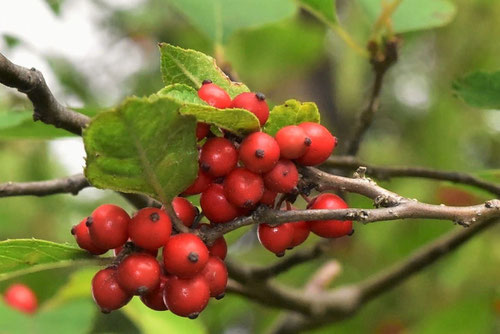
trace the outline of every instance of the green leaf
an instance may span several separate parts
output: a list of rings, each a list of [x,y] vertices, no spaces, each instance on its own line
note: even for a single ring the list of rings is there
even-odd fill
[[[3,34],[2,36],[4,41],[8,48],[14,48],[19,45],[21,44],[21,40],[17,37],[13,35],[9,34]]]
[[[168,96],[178,101],[182,105],[178,111],[183,115],[193,115],[198,121],[213,124],[217,126],[230,131],[238,135],[241,135],[258,130],[260,127],[259,119],[252,113],[247,110],[235,108],[220,109],[210,106],[200,99],[198,97],[196,90],[186,85],[179,84],[168,86],[158,92],[159,96]]]
[[[66,303],[72,300],[80,298],[91,297],[91,290],[89,289],[89,285],[97,271],[101,269],[94,267],[90,267],[85,269],[77,271],[71,274],[67,283],[59,289],[57,293],[45,304],[45,307],[53,308]]]
[[[204,80],[208,79],[225,90],[232,98],[243,92],[248,92],[249,90],[244,84],[231,81],[216,64],[214,58],[197,51],[188,49],[184,49],[165,43],[160,43],[161,61],[161,65],[162,77],[165,85],[169,85],[177,83],[189,85],[195,89],[200,88]]]
[[[301,7],[308,11],[321,20],[329,23],[334,25],[338,24],[336,13],[336,9],[335,5],[337,0],[298,0]]]
[[[392,16],[392,25],[394,32],[399,33],[435,28],[448,24],[454,17],[456,13],[456,8],[454,4],[447,0],[403,0],[399,5]],[[386,0],[358,0],[363,8],[365,9],[372,22],[376,21],[382,11],[382,3]]]
[[[266,24],[274,22],[290,17],[297,11],[292,0],[240,0],[236,1],[232,0],[170,0],[173,6],[186,16],[191,23],[201,32],[217,44],[225,44],[230,36],[236,31],[243,28],[257,27]]]
[[[0,281],[28,273],[44,270],[86,264],[95,264],[104,259],[93,256],[83,250],[64,244],[60,244],[43,240],[31,239],[17,239],[13,240],[0,241]]]
[[[265,123],[264,131],[273,137],[282,127],[290,125],[297,125],[304,122],[311,122],[320,123],[320,115],[316,104],[312,102],[308,102],[302,103],[296,100],[292,99],[286,101],[284,104],[276,106],[271,110],[268,121]]]
[[[129,193],[140,193],[148,195],[166,203],[187,188],[196,177],[198,166],[197,161],[198,153],[196,145],[195,129],[196,121],[194,117],[181,116],[178,112],[180,105],[178,101],[172,98],[164,96],[153,95],[148,98],[129,98],[115,110],[102,113],[93,119],[83,134],[84,143],[87,154],[85,174],[90,183],[98,188],[114,190]]]
[[[146,307],[138,298],[134,298],[122,310],[137,327],[145,334],[168,333],[180,333],[199,334],[206,333],[206,329],[202,325],[201,321],[195,321],[185,318],[177,316],[170,312],[160,312],[152,310]]]
[[[471,106],[487,109],[500,109],[500,71],[491,73],[478,71],[471,73],[453,82],[452,86],[455,94]]]
[[[45,0],[45,1],[49,6],[54,13],[54,14],[59,15],[60,15],[61,11],[61,7],[64,1],[65,0]]]

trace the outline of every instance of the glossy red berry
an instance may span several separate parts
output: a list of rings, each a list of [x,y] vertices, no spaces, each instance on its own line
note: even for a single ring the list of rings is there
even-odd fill
[[[296,159],[304,155],[307,149],[311,144],[311,139],[307,136],[305,131],[300,127],[295,125],[291,125],[282,128],[276,133],[275,138],[280,148],[280,152],[281,158],[290,159]]]
[[[198,91],[198,96],[210,105],[215,107],[221,109],[227,108],[231,106],[231,99],[227,92],[220,87],[213,83],[209,80],[205,80],[202,85]]]
[[[186,189],[182,194],[182,195],[187,196],[193,195],[201,193],[207,189],[212,182],[212,178],[213,179],[210,175],[206,173],[200,168],[198,171],[198,175],[197,177],[191,186]]]
[[[144,249],[153,251],[163,246],[169,238],[172,231],[172,224],[168,215],[162,209],[151,207],[140,209],[133,217],[128,227],[128,233],[132,242]]]
[[[198,122],[196,126],[196,136],[198,141],[199,141],[206,137],[210,131],[210,125],[206,123],[200,122]]]
[[[89,230],[86,224],[87,218],[85,218],[77,225],[73,226],[70,233],[74,236],[77,243],[79,247],[85,250],[92,254],[97,255],[104,254],[108,249],[101,249],[95,245],[90,236]]]
[[[124,244],[128,238],[128,226],[131,220],[128,214],[121,208],[115,205],[109,204],[104,204],[95,209],[89,218],[87,219],[86,224],[89,229],[90,235],[92,240],[96,246],[102,249],[110,249],[118,247]]]
[[[265,96],[261,93],[245,92],[240,94],[233,99],[231,107],[234,108],[240,108],[248,110],[254,114],[259,120],[261,127],[265,124],[269,116],[269,108],[265,100]]]
[[[239,151],[239,158],[249,170],[258,173],[264,173],[272,169],[280,158],[280,150],[278,144],[274,138],[267,134],[262,132],[255,132],[246,137],[242,142]]]
[[[16,283],[8,287],[4,294],[4,300],[7,305],[24,313],[31,314],[35,313],[37,309],[38,303],[37,298],[34,292],[27,285]]]
[[[300,222],[296,222],[290,223],[293,228],[293,236],[292,241],[290,245],[290,249],[291,248],[295,247],[301,244],[306,240],[310,233],[310,231],[309,224],[305,221],[298,221]]]
[[[210,297],[210,290],[209,285],[205,278],[201,275],[197,275],[191,278],[185,279],[173,276],[167,280],[164,292],[164,301],[170,311],[177,315],[190,318],[194,320],[207,305]]]
[[[111,268],[107,268],[97,272],[95,276],[93,277],[91,285],[92,289],[92,295],[95,302],[99,307],[103,313],[108,313],[114,310],[116,310],[122,307],[128,303],[132,297],[132,294],[127,293],[118,283],[116,276],[116,269]]]
[[[227,253],[227,244],[223,236],[222,236],[215,240],[215,242],[211,245],[213,246],[207,246],[209,253],[210,256],[214,256],[219,257],[223,261],[226,257]]]
[[[258,238],[260,242],[265,248],[274,253],[278,256],[283,256],[286,249],[290,247],[293,237],[293,228],[290,223],[287,223],[276,226],[271,226],[267,224],[259,224],[258,229]]]
[[[264,188],[264,190],[260,203],[266,205],[270,207],[274,207],[275,201],[276,198],[278,193],[274,191],[272,191],[266,188]]]
[[[227,139],[218,137],[208,139],[206,143],[202,147],[199,161],[201,169],[213,177],[220,177],[227,174],[236,167],[238,157],[238,153],[232,142]]]
[[[160,282],[161,269],[159,264],[155,257],[145,253],[133,253],[125,258],[119,265],[117,269],[117,280],[121,287],[130,294],[139,295],[143,295],[155,289],[159,286]]]
[[[171,237],[163,248],[163,256],[164,266],[167,272],[173,275],[186,278],[191,277],[201,272],[208,261],[209,255],[208,249],[201,239],[194,234],[188,233],[181,233]]]
[[[253,208],[258,203],[262,196],[264,191],[264,183],[261,176],[244,168],[236,168],[226,176],[223,186],[225,196],[229,202],[239,207],[248,208]]]
[[[263,175],[265,187],[271,190],[280,193],[289,193],[296,187],[298,182],[299,176],[297,169],[295,165],[292,161],[284,159],[280,159],[273,169]]]
[[[203,192],[200,198],[200,204],[204,214],[212,223],[222,223],[230,221],[239,216],[240,212],[237,207],[229,202],[226,197],[224,193],[223,185],[213,183],[207,190]]]
[[[180,197],[176,197],[172,202],[173,209],[177,216],[183,223],[186,227],[191,227],[198,213],[197,208],[192,205],[189,201],[184,198]]]
[[[228,278],[228,273],[225,265],[223,261],[219,257],[211,256],[201,274],[205,277],[209,285],[210,291],[210,296],[219,299],[223,298],[226,287]]]
[[[305,132],[311,142],[304,155],[296,160],[301,164],[307,166],[311,166],[318,165],[327,160],[332,153],[336,145],[336,138],[323,126],[317,123],[310,122],[306,122],[299,125]]]
[[[328,238],[335,238],[344,236],[352,233],[352,221],[328,220],[323,220],[319,221],[309,221],[310,230],[317,235]],[[347,203],[338,196],[334,194],[325,193],[318,196],[308,205],[308,209],[328,209],[332,210],[341,209],[347,209],[348,207]]]
[[[164,291],[168,277],[162,275],[160,278],[160,283],[158,287],[144,295],[140,296],[141,301],[148,307],[154,310],[159,311],[164,311],[168,309],[163,299]]]

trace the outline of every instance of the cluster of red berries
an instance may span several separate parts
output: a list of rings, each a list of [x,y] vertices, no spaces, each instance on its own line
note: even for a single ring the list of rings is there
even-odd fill
[[[97,272],[92,281],[92,296],[102,312],[107,313],[120,308],[128,303],[133,295],[138,295],[144,304],[150,308],[159,311],[169,310],[180,316],[195,318],[207,305],[210,297],[223,298],[228,276],[224,261],[227,251],[227,246],[222,236],[210,248],[196,235],[192,233],[172,234],[172,225],[170,217],[162,209],[151,207],[141,209],[132,218],[120,207],[110,204],[100,205],[90,216],[73,227],[71,231],[80,247],[96,255],[102,254],[114,248],[115,260],[112,265]],[[184,198],[176,197],[172,203],[176,215],[187,227],[192,226],[198,213],[196,208]],[[161,260],[157,260],[158,250],[163,246]]]
[[[31,288],[24,284],[16,283],[9,286],[6,290],[3,297],[5,303],[14,309],[27,314],[33,314],[37,310],[38,304],[37,298],[35,294]]]

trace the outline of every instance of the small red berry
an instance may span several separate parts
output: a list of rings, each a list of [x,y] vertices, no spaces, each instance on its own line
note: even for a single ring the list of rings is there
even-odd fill
[[[206,143],[202,146],[199,162],[200,160],[200,168],[213,177],[220,177],[225,175],[235,168],[238,160],[238,153],[232,142],[227,139],[218,137],[208,139]]]
[[[225,196],[223,186],[224,185],[213,183],[207,190],[203,192],[200,198],[200,204],[204,214],[212,223],[222,223],[230,221],[239,216],[240,212],[237,207],[229,202]]]
[[[37,309],[38,303],[37,298],[35,294],[29,286],[20,283],[16,283],[8,287],[4,295],[4,299],[6,303],[11,307],[20,311],[24,313],[31,314],[35,313]]]
[[[198,213],[197,208],[192,205],[189,201],[184,198],[180,197],[176,197],[172,202],[173,209],[177,216],[183,223],[186,227],[191,227]]]
[[[205,277],[209,285],[210,291],[210,296],[219,299],[223,298],[226,287],[228,278],[228,274],[227,269],[223,261],[218,257],[211,256],[201,274]]]
[[[255,132],[246,137],[241,144],[239,151],[239,158],[245,165],[248,169],[256,173],[264,173],[272,169],[280,158],[280,151],[279,146],[274,138],[267,134],[262,132]]]
[[[223,260],[226,258],[227,252],[227,244],[223,236],[222,236],[215,240],[215,242],[211,245],[213,246],[207,246],[209,253],[210,256],[216,256]]]
[[[91,283],[92,289],[92,295],[95,302],[100,308],[103,313],[108,313],[114,310],[116,310],[122,307],[128,303],[132,297],[132,294],[127,293],[117,282],[116,273],[116,269],[111,268],[107,268],[97,272],[93,278]]]
[[[293,228],[293,236],[292,241],[290,245],[290,249],[291,248],[295,247],[301,244],[306,240],[310,233],[310,231],[309,224],[305,221],[301,221],[297,222],[294,222],[290,223]]]
[[[177,315],[190,318],[194,320],[207,305],[210,297],[210,290],[209,285],[205,278],[201,275],[197,275],[191,278],[185,279],[173,276],[167,280],[164,292],[164,301],[170,311]]]
[[[89,229],[90,235],[92,240],[96,246],[102,249],[112,249],[124,244],[128,238],[128,226],[130,222],[130,217],[123,209],[115,205],[109,204],[104,204],[95,209],[89,218],[87,219],[86,224]]]
[[[306,122],[299,125],[305,132],[311,142],[304,155],[296,160],[301,164],[307,166],[311,166],[318,165],[327,160],[332,153],[336,145],[336,138],[323,126],[317,123],[310,122]]]
[[[293,237],[293,228],[290,223],[287,223],[276,226],[271,226],[267,224],[259,224],[258,229],[258,238],[260,242],[265,248],[274,253],[279,257],[284,255],[286,249],[290,247]]]
[[[273,207],[275,203],[275,199],[276,199],[278,193],[274,191],[272,191],[266,188],[264,188],[264,192],[260,201],[261,204],[264,204],[270,207]]]
[[[117,280],[121,287],[130,294],[143,295],[157,288],[160,282],[161,269],[157,259],[148,254],[142,253],[133,253],[125,258],[119,265],[117,271]]]
[[[259,120],[261,127],[265,124],[269,116],[269,108],[265,99],[264,94],[260,93],[245,92],[240,94],[233,99],[231,107],[234,108],[240,108],[248,110],[254,114]]]
[[[201,193],[207,189],[212,182],[212,177],[206,173],[200,168],[198,171],[198,175],[197,177],[191,186],[186,189],[182,194],[182,195],[187,196],[193,195]]]
[[[210,124],[201,122],[198,122],[196,126],[196,136],[198,141],[199,141],[206,137],[210,131]]]
[[[220,87],[213,83],[209,80],[205,80],[202,85],[198,91],[198,96],[210,105],[215,107],[221,109],[227,108],[231,106],[231,99],[227,92]]]
[[[140,210],[133,217],[128,227],[128,233],[132,242],[144,249],[153,251],[163,246],[169,238],[172,231],[172,224],[170,218],[163,210],[152,207],[148,207]]]
[[[223,186],[225,195],[228,201],[239,207],[252,208],[258,203],[262,196],[264,191],[264,183],[261,176],[252,172],[245,168],[236,168],[226,176]]]
[[[160,278],[160,283],[158,287],[152,291],[151,291],[144,295],[140,296],[141,301],[148,307],[154,310],[159,311],[164,311],[168,309],[165,303],[163,298],[165,286],[168,279],[168,277],[162,275]]]
[[[108,249],[101,249],[95,245],[90,236],[88,227],[86,225],[87,218],[84,218],[79,224],[74,226],[71,230],[71,234],[74,235],[76,241],[79,247],[85,250],[92,254],[97,255],[104,254]]]
[[[191,233],[181,233],[171,237],[163,248],[163,255],[164,267],[168,273],[181,277],[191,277],[201,272],[208,261],[209,255],[207,247],[199,237]]]
[[[304,155],[307,149],[311,144],[311,139],[307,136],[305,131],[300,127],[295,125],[291,125],[282,128],[276,133],[275,138],[280,148],[280,152],[281,158],[290,159],[296,159]]]
[[[275,191],[281,193],[289,193],[296,187],[298,182],[299,176],[297,169],[294,163],[290,160],[280,159],[273,169],[263,175],[264,183],[266,187],[272,191]]]
[[[309,221],[310,230],[314,233],[322,237],[333,238],[341,237],[352,233],[352,221],[330,220],[323,220],[319,221]],[[308,209],[328,209],[332,210],[341,209],[347,209],[348,207],[347,203],[338,196],[334,194],[325,193],[318,196],[308,205]]]

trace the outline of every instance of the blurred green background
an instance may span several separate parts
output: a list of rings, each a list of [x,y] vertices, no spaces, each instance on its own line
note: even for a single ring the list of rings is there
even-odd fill
[[[0,51],[16,63],[20,63],[16,55],[36,54],[49,83],[60,100],[93,114],[96,108],[112,105],[129,95],[147,95],[162,89],[157,42],[167,42],[216,56],[225,68],[231,68],[252,90],[264,92],[273,105],[290,98],[316,102],[322,114],[322,121],[341,141],[336,154],[341,154],[359,113],[367,103],[373,75],[368,61],[350,48],[329,28],[288,0],[254,2],[262,13],[247,9],[248,1],[224,1],[228,33],[214,41],[210,14],[199,1],[155,0],[133,1],[125,6],[119,1],[34,0],[48,12],[52,21],[67,20],[84,5],[92,10],[92,27],[104,35],[99,57],[84,54],[74,57],[38,47],[35,42],[2,27],[0,17]],[[404,33],[399,62],[388,73],[383,90],[381,107],[358,156],[365,162],[382,165],[411,165],[478,173],[498,182],[496,169],[500,164],[500,111],[473,109],[452,95],[451,82],[473,70],[499,71],[500,2],[484,0],[453,0],[456,13],[450,24],[440,28]],[[480,235],[454,253],[369,304],[348,320],[313,331],[319,333],[500,333],[500,230],[498,226]],[[0,333],[159,333],[265,333],[279,317],[281,312],[229,294],[221,301],[212,301],[197,321],[191,321],[147,310],[136,300],[122,311],[105,316],[98,313],[90,298],[90,280],[96,268],[84,269],[75,268],[48,271],[16,278],[33,286],[40,299],[43,310],[32,319],[0,306]],[[62,139],[67,133],[31,121],[31,106],[24,96],[0,86],[0,182],[45,180],[80,171],[84,163],[78,138]],[[355,237],[339,239],[326,257],[298,267],[280,277],[280,282],[301,287],[313,271],[328,259],[336,259],[342,264],[342,274],[332,285],[356,282],[405,257],[420,246],[457,227],[449,222],[411,220],[357,226]],[[131,214],[134,209],[120,197],[108,191],[86,189],[79,196],[57,195],[43,198],[25,197],[0,199],[0,240],[11,238],[34,238],[73,243],[69,230],[98,205],[107,202],[123,205]],[[395,179],[381,184],[400,194],[426,202],[465,205],[480,203],[492,195],[466,187],[417,179]],[[366,5],[369,0],[336,2],[341,25],[363,46],[369,38],[373,24]],[[228,234],[231,257],[255,264],[271,263],[276,258],[260,246],[251,227]],[[371,207],[371,202],[357,196],[348,196],[352,207]],[[0,3],[1,15],[9,15],[12,1]],[[232,29],[239,21],[248,19],[248,27]],[[13,280],[0,282],[1,293]],[[313,244],[318,238],[310,237],[306,244]],[[60,46],[71,50],[73,44]]]

